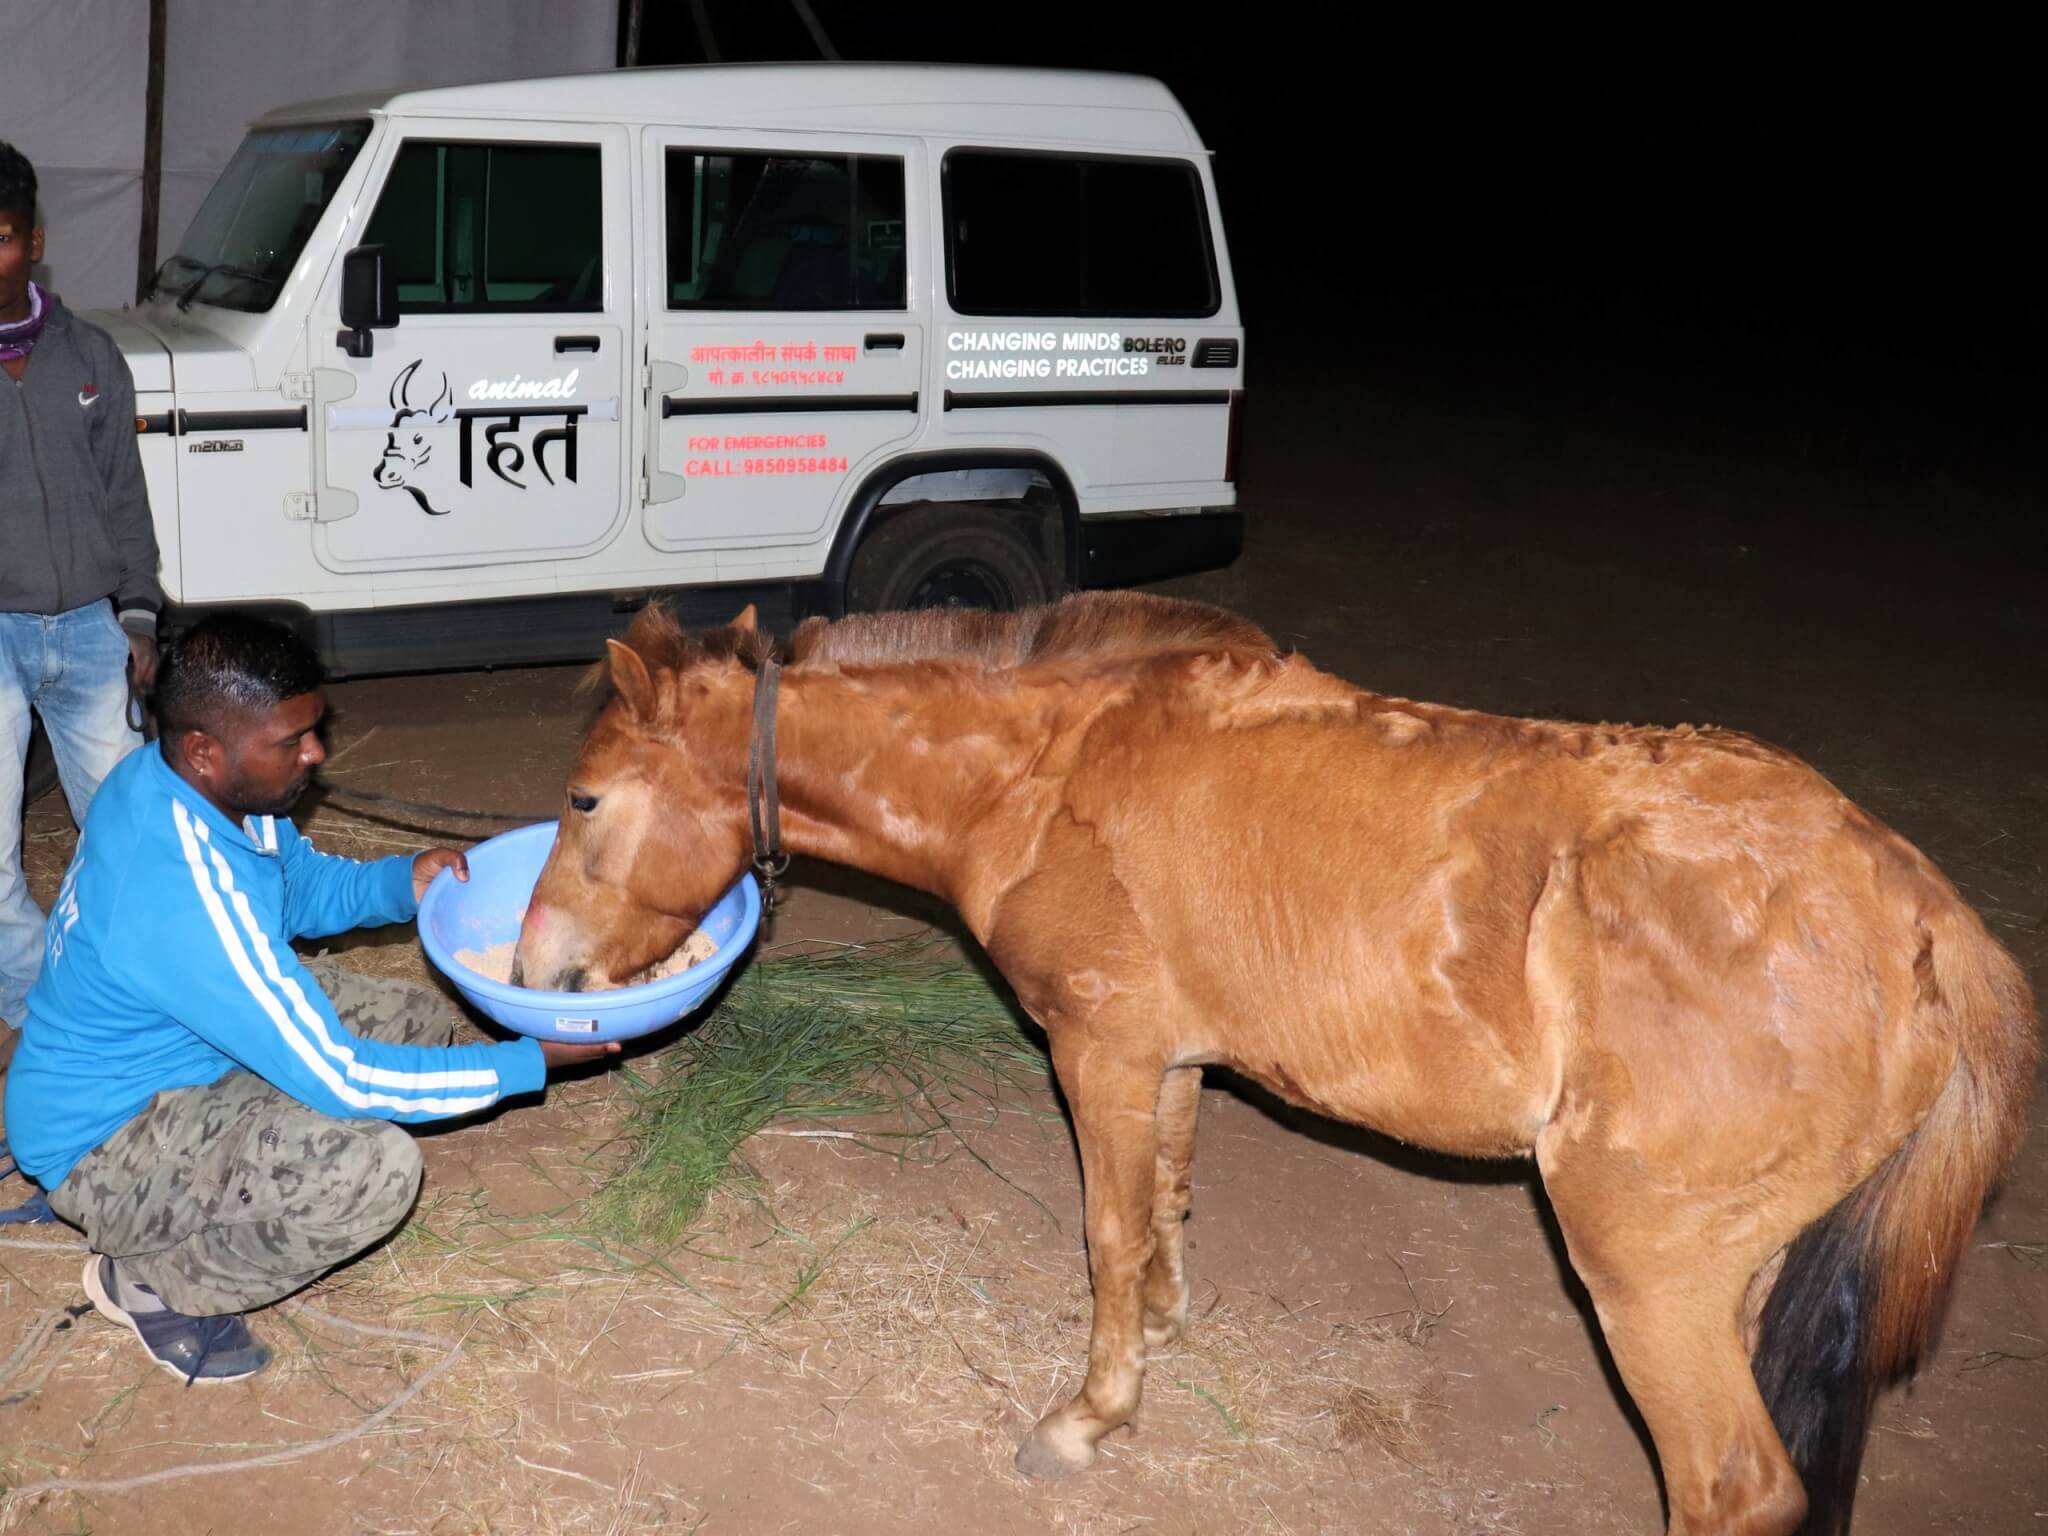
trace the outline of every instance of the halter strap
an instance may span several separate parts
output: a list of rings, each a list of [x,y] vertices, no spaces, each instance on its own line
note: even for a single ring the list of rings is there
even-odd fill
[[[775,747],[779,664],[764,658],[757,669],[749,759],[747,793],[754,853],[753,862],[763,888],[763,906],[772,911],[778,900],[777,883],[789,866],[790,856],[781,845]]]

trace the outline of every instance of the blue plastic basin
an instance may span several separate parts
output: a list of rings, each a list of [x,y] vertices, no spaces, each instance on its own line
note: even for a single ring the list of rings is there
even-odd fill
[[[517,987],[475,973],[456,958],[457,950],[482,950],[517,938],[525,911],[554,840],[558,823],[546,822],[500,834],[467,851],[470,879],[462,883],[445,869],[431,882],[418,911],[418,933],[427,957],[478,1010],[509,1029],[534,1038],[589,1042],[633,1038],[673,1023],[703,1000],[748,948],[760,922],[760,898],[753,878],[744,872],[703,918],[699,926],[719,947],[711,957],[675,975],[637,986],[598,992],[560,992]]]

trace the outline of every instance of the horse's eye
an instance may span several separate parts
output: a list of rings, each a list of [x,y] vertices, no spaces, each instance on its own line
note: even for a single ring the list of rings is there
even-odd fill
[[[594,811],[598,803],[598,798],[592,795],[582,794],[577,794],[570,797],[570,805],[575,811],[586,814]]]

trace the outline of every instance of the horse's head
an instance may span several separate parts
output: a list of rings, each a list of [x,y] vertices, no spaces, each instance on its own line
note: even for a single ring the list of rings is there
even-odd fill
[[[515,984],[570,992],[624,981],[673,952],[748,862],[750,848],[745,805],[745,761],[754,678],[746,658],[768,649],[750,605],[729,628],[688,638],[658,609],[648,609],[623,642],[613,641],[594,679],[608,683],[613,694],[581,748],[568,782],[559,830],[522,925],[512,976]]]

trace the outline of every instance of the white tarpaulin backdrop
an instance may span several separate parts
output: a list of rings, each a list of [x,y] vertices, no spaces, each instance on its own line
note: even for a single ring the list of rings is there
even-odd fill
[[[272,107],[295,101],[389,87],[413,87],[606,69],[614,62],[618,11],[614,0],[215,0],[168,0],[158,259],[167,258],[251,120]],[[5,84],[0,87],[0,138],[14,143],[37,166],[46,238],[46,265],[37,276],[74,307],[114,307],[133,299],[141,216],[148,50],[148,0],[0,0],[7,33]]]

